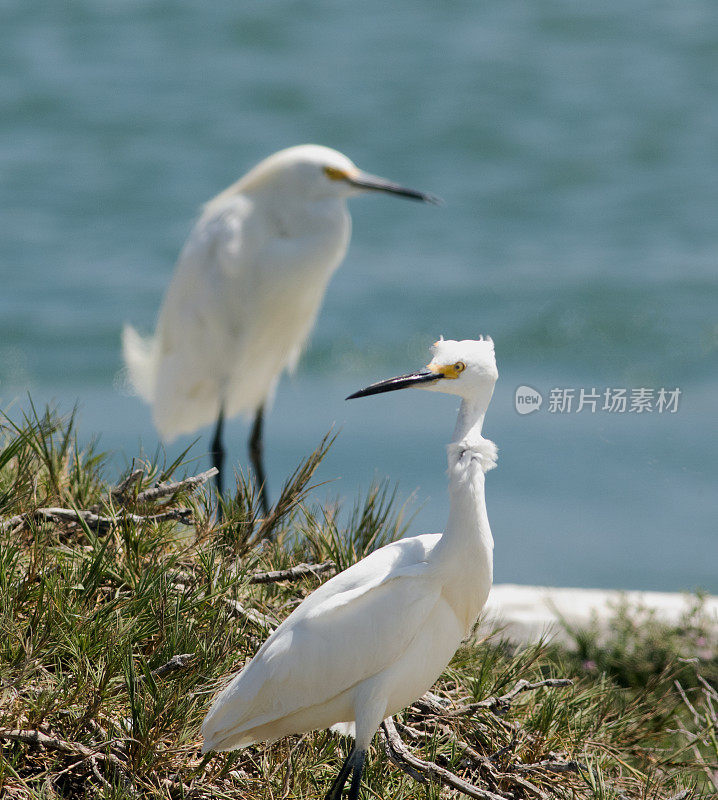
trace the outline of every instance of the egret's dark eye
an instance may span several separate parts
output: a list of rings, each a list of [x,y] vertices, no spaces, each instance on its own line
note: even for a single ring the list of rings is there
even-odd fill
[[[465,363],[461,361],[459,361],[454,364],[454,369],[456,370],[457,374],[460,373],[464,371],[466,367]]]

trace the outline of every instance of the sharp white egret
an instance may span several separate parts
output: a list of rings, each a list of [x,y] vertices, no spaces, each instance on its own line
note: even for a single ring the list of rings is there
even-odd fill
[[[352,223],[345,203],[349,197],[372,190],[428,202],[438,202],[434,197],[360,171],[345,155],[320,145],[302,145],[280,151],[264,160],[206,205],[183,248],[160,310],[154,336],[145,340],[128,324],[123,330],[123,351],[131,382],[139,395],[152,405],[153,422],[165,441],[215,422],[212,446],[213,464],[218,468],[217,485],[221,495],[224,454],[222,435],[224,419],[241,413],[255,414],[248,449],[266,513],[268,505],[262,456],[262,431],[265,406],[283,370],[294,367],[313,325],[328,283],[347,251]]]
[[[496,465],[496,445],[482,437],[482,424],[498,376],[492,340],[441,341],[434,344],[432,360],[424,370],[377,383],[353,394],[351,398],[414,387],[453,394],[462,398],[457,423],[448,451],[450,511],[445,532],[405,538],[380,548],[318,588],[273,632],[254,657],[215,699],[202,725],[203,751],[227,751],[263,741],[331,726],[355,737],[355,743],[327,795],[327,800],[338,800],[351,771],[350,799],[356,800],[367,748],[381,721],[415,701],[434,683],[474,624],[487,599],[492,582],[493,542],[486,510],[484,490],[485,472]]]

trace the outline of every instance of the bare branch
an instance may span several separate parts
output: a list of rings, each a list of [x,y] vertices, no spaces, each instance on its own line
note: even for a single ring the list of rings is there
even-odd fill
[[[38,508],[36,511],[16,516],[0,522],[0,530],[11,529],[34,518],[68,522],[78,524],[83,521],[89,528],[108,529],[124,522],[139,524],[145,522],[155,522],[167,520],[176,520],[190,525],[192,521],[192,510],[187,508],[171,509],[160,513],[148,515],[142,515],[123,513],[113,517],[101,515],[90,511],[69,509],[56,507]]]
[[[482,789],[468,782],[446,769],[432,762],[421,759],[414,755],[404,743],[398,733],[391,716],[382,723],[381,730],[385,740],[385,748],[392,760],[414,778],[424,781],[428,779],[441,783],[477,800],[507,800],[506,797],[487,790]]]
[[[111,497],[121,502],[125,500],[126,496],[131,488],[142,479],[144,472],[144,468],[139,468],[134,470],[121,482],[110,490]]]
[[[696,725],[700,725],[701,721],[700,715],[688,698],[686,693],[682,686],[678,680],[674,680],[674,684],[676,687],[682,699],[689,710],[691,714]]]
[[[564,761],[553,759],[547,759],[536,763],[521,764],[521,763],[513,765],[513,769],[520,772],[529,772],[542,770],[554,773],[580,772],[586,768],[577,761],[571,760]]]
[[[224,601],[234,615],[242,617],[248,620],[259,627],[271,632],[279,625],[279,621],[269,614],[264,614],[254,609],[249,609],[245,607],[237,601],[230,598],[224,598]]]
[[[100,772],[98,768],[97,761],[97,756],[92,755],[89,760],[92,771],[95,776],[102,786],[107,790],[111,790],[111,785],[104,777]]]
[[[426,692],[422,697],[415,701],[412,705],[415,709],[433,716],[445,716],[450,710],[436,699],[437,696],[430,692]]]
[[[164,664],[153,670],[151,674],[155,677],[161,677],[185,669],[189,666],[195,655],[194,653],[177,654]]]
[[[249,577],[249,584],[265,584],[283,581],[296,581],[307,576],[313,576],[317,577],[323,573],[336,570],[336,564],[330,560],[319,564],[313,564],[301,563],[285,570],[262,572],[256,572]]]
[[[5,520],[0,521],[0,532],[5,532],[6,530],[10,530],[14,531],[15,528],[24,524],[27,514],[23,513],[22,514],[16,515]]]
[[[75,756],[79,756],[83,758],[94,758],[106,761],[124,772],[126,767],[123,761],[116,755],[92,749],[79,742],[72,742],[49,736],[38,730],[31,729],[27,730],[0,728],[0,739],[21,742],[34,746],[56,751]]]
[[[530,691],[545,687],[565,687],[573,685],[573,679],[547,679],[532,683],[523,679],[519,680],[509,692],[500,697],[492,696],[481,701],[458,707],[444,713],[449,717],[454,717],[469,714],[481,709],[493,710],[498,709],[505,710],[519,694],[526,691]]]
[[[669,800],[687,800],[691,797],[693,793],[693,789],[685,789],[680,791],[676,794],[672,796]]]
[[[492,778],[499,779],[500,773],[491,758],[480,753],[466,743],[456,738],[455,733],[446,725],[440,724],[436,727],[451,739],[453,744],[476,766],[487,770],[491,774]]]
[[[212,467],[204,472],[192,477],[187,478],[176,482],[163,482],[158,484],[139,493],[136,499],[138,503],[155,501],[160,498],[172,495],[180,491],[193,491],[218,473],[217,467]]]
[[[187,508],[171,509],[156,514],[142,515],[123,512],[115,516],[104,516],[89,510],[80,510],[52,507],[47,507],[17,515],[5,520],[0,520],[0,532],[11,530],[33,519],[47,519],[53,521],[62,521],[74,523],[84,522],[89,528],[108,529],[122,522],[129,522],[135,524],[168,520],[176,520],[186,524],[192,524],[192,510]],[[214,467],[198,475],[176,482],[164,482],[139,493],[136,502],[150,502],[186,490],[194,490],[218,473]],[[143,469],[136,469],[116,487],[110,490],[110,495],[122,504],[128,491],[144,474]]]

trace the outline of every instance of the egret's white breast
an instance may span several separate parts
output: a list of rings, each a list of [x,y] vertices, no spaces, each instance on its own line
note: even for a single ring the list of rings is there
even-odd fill
[[[228,368],[226,405],[229,415],[258,407],[272,391],[279,374],[285,369],[294,366],[313,327],[330,278],[342,261],[349,243],[351,222],[343,202],[334,202],[329,210],[316,215],[305,215],[305,226],[291,231],[282,228],[283,235],[268,236],[263,245],[256,250],[255,256],[236,288],[238,294],[244,289],[251,297],[251,305],[239,297],[233,314],[238,330],[226,363]],[[232,304],[232,289],[228,287],[228,302]]]

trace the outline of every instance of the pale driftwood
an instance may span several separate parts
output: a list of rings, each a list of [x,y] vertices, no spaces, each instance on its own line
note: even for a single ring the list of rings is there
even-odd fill
[[[468,782],[446,769],[432,762],[421,759],[414,755],[404,743],[398,733],[391,716],[383,721],[381,728],[386,751],[391,760],[419,781],[432,780],[443,784],[477,800],[507,800],[506,796],[483,789]]]
[[[11,517],[0,521],[0,531],[13,530],[33,519],[44,519],[77,523],[83,522],[89,527],[106,529],[123,522],[129,522],[135,524],[168,520],[175,520],[187,524],[192,523],[192,510],[187,508],[167,509],[154,514],[135,514],[122,511],[115,516],[102,515],[90,510],[79,510],[56,507],[45,507]],[[218,473],[214,467],[198,475],[175,482],[165,482],[140,492],[136,498],[136,502],[151,502],[163,497],[170,496],[182,490],[194,490]],[[143,469],[136,469],[116,487],[110,490],[110,495],[119,501],[123,501],[130,487],[139,480],[143,474]]]
[[[237,601],[230,598],[224,598],[225,603],[234,615],[245,618],[254,624],[270,632],[274,630],[280,623],[272,616],[258,611],[254,609],[247,608]]]
[[[427,692],[412,704],[417,710],[435,716],[442,716],[446,715],[451,711],[450,707],[445,706],[443,703],[439,702],[438,697],[431,692]]]
[[[68,755],[78,756],[84,759],[99,759],[107,762],[118,768],[126,775],[126,765],[123,760],[114,754],[105,752],[98,747],[94,749],[78,742],[72,742],[49,736],[36,729],[16,729],[0,728],[0,740],[18,741],[32,746],[39,747],[64,753]]]
[[[693,789],[685,789],[680,791],[676,794],[670,797],[668,800],[689,800],[693,795]]]
[[[144,468],[139,468],[134,470],[119,484],[110,490],[110,495],[117,500],[123,501],[131,488],[138,482],[139,482],[144,474]]]
[[[76,757],[89,763],[91,770],[103,785],[106,779],[100,777],[96,762],[101,761],[113,767],[117,772],[128,796],[137,797],[138,793],[133,781],[132,776],[124,759],[107,750],[108,742],[90,747],[78,742],[69,741],[49,736],[36,729],[16,729],[0,728],[0,740],[15,741]],[[51,787],[53,780],[76,766],[81,762],[77,762],[67,769],[55,775],[48,775],[45,784]],[[124,743],[117,741],[116,745],[122,744],[124,750]]]
[[[27,516],[24,512],[23,514],[16,515],[5,520],[0,521],[0,531],[13,530],[24,523]]]
[[[454,731],[447,725],[438,723],[436,728],[452,740],[453,745],[470,761],[478,768],[486,771],[494,784],[503,779],[507,779],[517,784],[541,800],[548,800],[548,795],[528,780],[512,771],[502,773],[494,762],[495,755],[490,757],[480,753],[464,741],[457,739]],[[400,726],[405,733],[420,738],[420,733],[408,726]],[[425,732],[423,736],[429,736],[429,732]],[[512,765],[511,770],[515,769]]]
[[[139,493],[136,498],[136,502],[151,502],[164,497],[170,496],[180,491],[193,491],[213,477],[218,473],[217,467],[213,467],[195,476],[174,482],[162,482]]]
[[[516,730],[511,743],[490,756],[482,754],[460,739],[452,729],[441,721],[480,709],[488,710],[495,715],[495,709],[506,710],[517,696],[523,692],[545,687],[565,687],[573,684],[570,679],[544,679],[534,683],[521,679],[504,696],[487,698],[483,701],[452,709],[446,707],[438,696],[429,691],[413,704],[414,711],[436,718],[435,727],[450,739],[454,745],[478,770],[484,770],[491,786],[495,787],[502,779],[511,782],[540,800],[549,800],[547,793],[527,779],[527,773],[557,773],[580,772],[586,768],[577,762],[553,753],[544,760],[529,764],[518,763],[509,765],[504,772],[499,769],[496,760],[502,753],[512,750],[516,742]],[[424,769],[420,763],[431,764],[420,760],[410,752],[396,731],[397,726],[414,740],[431,735],[426,730],[419,731],[409,726],[392,722],[397,739],[390,738],[391,729],[382,730],[384,747],[391,759],[419,781],[425,780],[427,772],[438,780],[470,796],[489,797],[491,792],[464,781],[471,791],[454,782],[444,780],[445,776],[430,768]],[[493,717],[496,721],[505,724],[498,715]],[[453,775],[460,783],[464,780]],[[439,770],[444,769],[434,765]]]
[[[189,524],[192,519],[192,510],[185,508],[171,509],[155,514],[141,515],[123,512],[114,516],[107,516],[88,511],[69,509],[57,507],[41,508],[23,515],[23,519],[36,518],[69,522],[77,524],[83,522],[90,528],[110,528],[124,522],[129,522],[136,524],[169,520],[176,520]]]
[[[498,697],[492,696],[481,701],[465,705],[444,712],[447,717],[454,717],[468,714],[484,709],[490,710],[507,708],[520,693],[546,687],[565,687],[573,685],[573,679],[555,678],[557,679],[547,679],[532,683],[523,679],[519,680],[513,688],[506,694]]]
[[[330,560],[319,564],[313,564],[301,563],[285,570],[262,572],[257,572],[249,575],[249,584],[266,584],[283,581],[295,581],[308,576],[317,576],[323,573],[336,570],[336,564]]]

